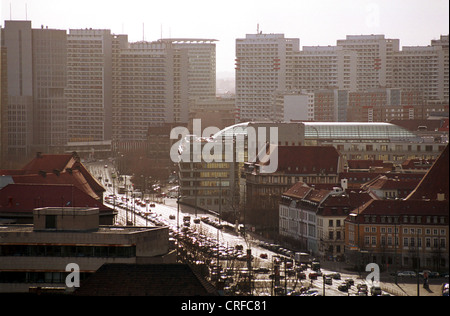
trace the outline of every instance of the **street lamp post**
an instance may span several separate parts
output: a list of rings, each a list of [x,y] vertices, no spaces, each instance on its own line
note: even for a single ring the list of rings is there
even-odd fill
[[[219,241],[220,235],[219,236],[221,221],[221,213],[222,195],[222,186],[221,179],[219,176],[219,185],[220,189],[219,202],[219,210],[218,215],[219,225],[217,229],[217,265],[219,265],[219,259],[220,261],[219,253],[219,249],[220,245]]]

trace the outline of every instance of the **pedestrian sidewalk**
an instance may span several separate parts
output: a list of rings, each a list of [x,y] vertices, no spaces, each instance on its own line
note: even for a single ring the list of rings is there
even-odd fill
[[[421,278],[419,281],[419,286],[417,283],[417,279],[411,277],[411,280],[403,280],[399,279],[397,283],[393,282],[381,282],[381,289],[393,295],[398,296],[442,296],[441,292],[442,290],[442,284],[448,282],[448,280],[442,279],[434,279],[429,281],[429,286],[426,290],[423,286],[423,281]]]
[[[423,279],[419,278],[419,288],[417,284],[417,278],[398,278],[396,284],[394,277],[388,272],[383,272],[380,276],[380,285],[382,290],[394,296],[442,296],[442,285],[449,282],[448,279],[441,278],[429,280],[429,288],[425,289],[423,286]],[[349,270],[349,265],[343,262],[328,261],[324,260],[321,263],[322,268],[342,273],[351,274],[355,276],[355,279],[363,279],[367,276],[369,272],[361,271],[361,273]]]

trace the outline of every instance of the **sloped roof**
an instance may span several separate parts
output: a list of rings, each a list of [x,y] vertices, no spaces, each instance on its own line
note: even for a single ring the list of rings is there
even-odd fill
[[[428,131],[433,131],[442,127],[444,123],[443,119],[440,120],[414,119],[412,120],[392,120],[391,123],[402,127],[405,128],[410,131],[417,131],[419,127],[420,126],[426,126]]]
[[[15,183],[46,184],[67,184],[74,185],[96,199],[100,199],[103,192],[105,192],[105,188],[94,178],[74,154],[42,154],[38,153],[36,157],[21,169],[17,170],[0,170],[0,175],[11,175]]]
[[[423,199],[436,200],[438,193],[444,194],[445,200],[449,201],[449,146],[448,144],[444,150],[416,187],[406,199],[407,200],[421,200]]]
[[[410,179],[408,180],[396,178],[390,178],[385,175],[379,175],[378,177],[366,183],[361,186],[362,189],[390,190],[394,189],[409,190],[413,190],[418,184],[421,181],[417,179]]]
[[[76,290],[74,295],[79,296],[217,296],[218,294],[214,287],[196,274],[188,265],[184,264],[104,264],[92,275],[87,279],[81,283],[81,287]]]
[[[330,173],[334,174],[338,173],[339,153],[335,147],[329,146],[279,146],[278,170],[281,170],[289,172],[296,172],[298,166],[298,173],[318,173],[322,171],[326,174]],[[287,171],[289,167],[291,171]]]
[[[351,169],[368,169],[372,167],[384,167],[385,165],[384,161],[382,160],[347,160],[348,167]]]
[[[358,209],[359,215],[357,219],[360,223],[364,223],[364,215],[379,215],[394,216],[392,215],[401,216],[422,216],[422,223],[425,223],[426,216],[444,216],[448,219],[446,223],[448,226],[449,205],[449,201],[425,200],[371,200]],[[378,216],[376,220],[380,220]]]
[[[99,212],[106,211],[110,212],[112,210],[93,198],[75,186],[71,185],[45,184],[9,184],[0,190],[0,212],[5,213],[15,213],[19,212],[28,213],[32,212],[34,208],[45,207],[61,207],[65,206],[84,207],[94,207],[99,208]]]
[[[12,176],[14,183],[21,184],[45,184],[49,185],[53,184],[68,185],[73,185],[95,199],[101,199],[94,191],[80,171],[74,169],[71,173],[65,172],[58,175],[53,173],[49,173],[44,176],[40,174],[18,175]]]
[[[309,187],[306,183],[300,182],[295,183],[290,189],[283,194],[285,196],[286,196],[297,199],[302,199],[306,197],[311,190],[313,190],[313,188]]]
[[[278,154],[278,165],[277,172],[284,172],[290,174],[317,174],[321,173],[328,174],[337,174],[339,171],[339,163],[340,153],[332,146],[277,146],[277,151],[272,150],[275,145],[271,145],[269,155],[276,153]],[[262,161],[269,161],[266,158]]]
[[[72,168],[76,162],[76,159],[70,154],[38,154],[35,158],[22,168],[25,174],[35,174],[42,170],[42,171],[51,172],[56,169],[56,170],[63,171],[67,168]]]

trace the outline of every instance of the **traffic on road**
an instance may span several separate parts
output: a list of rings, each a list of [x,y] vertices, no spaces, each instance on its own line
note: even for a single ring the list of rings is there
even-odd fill
[[[171,250],[176,250],[178,261],[194,263],[204,267],[208,279],[215,284],[227,295],[247,295],[266,296],[270,295],[305,296],[351,296],[388,295],[378,286],[373,286],[355,274],[332,271],[321,267],[320,262],[306,254],[301,255],[279,245],[260,240],[258,236],[241,230],[242,228],[223,221],[215,215],[184,206],[180,207],[176,198],[164,198],[152,199],[133,192],[129,176],[122,176],[121,185],[118,183],[114,168],[100,161],[88,165],[91,172],[106,188],[104,203],[117,211],[116,224],[121,225],[148,226],[169,226],[169,243]],[[125,190],[119,194],[118,189],[125,186]]]

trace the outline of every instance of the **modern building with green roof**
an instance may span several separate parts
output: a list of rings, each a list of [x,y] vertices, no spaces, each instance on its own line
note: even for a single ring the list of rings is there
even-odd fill
[[[415,133],[400,126],[391,123],[343,122],[293,122],[289,123],[247,122],[238,124],[225,128],[213,137],[230,137],[240,135],[246,136],[249,127],[255,128],[267,126],[278,127],[278,145],[330,145],[336,147],[346,160],[382,160],[386,162],[400,163],[408,159],[436,159],[444,149],[447,143],[439,142],[431,142]],[[294,129],[295,124],[299,127]]]

